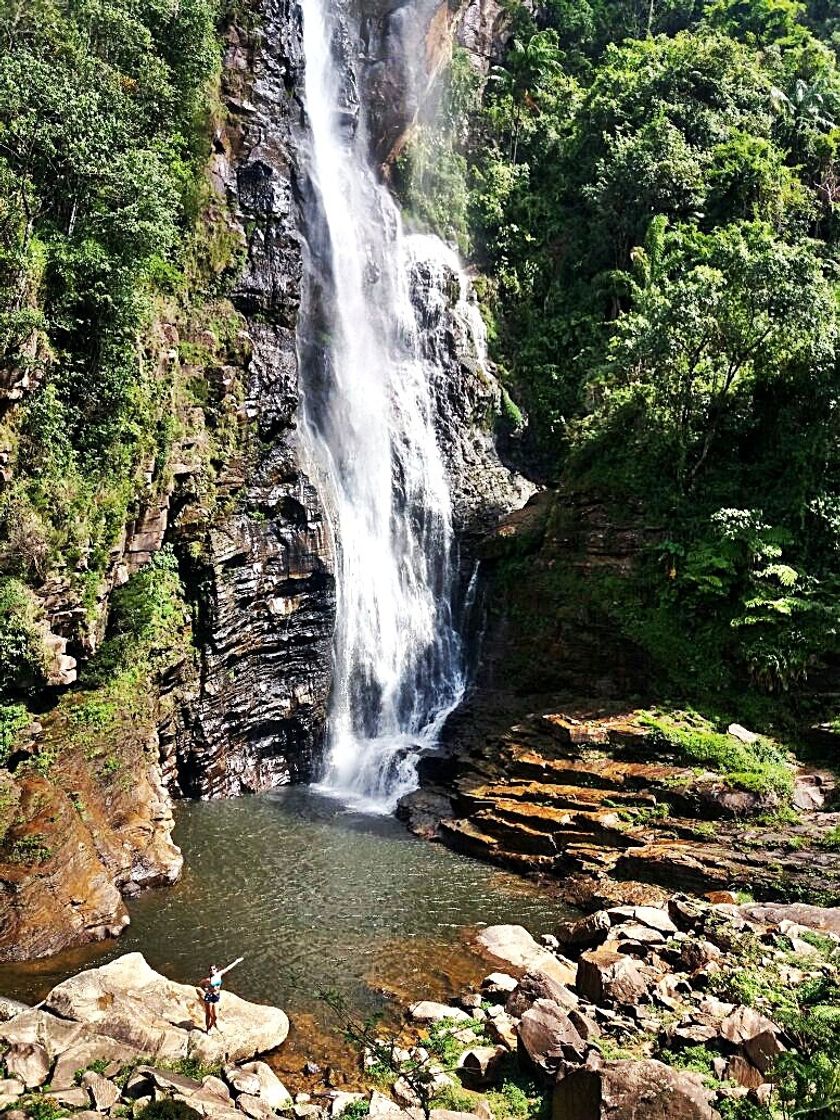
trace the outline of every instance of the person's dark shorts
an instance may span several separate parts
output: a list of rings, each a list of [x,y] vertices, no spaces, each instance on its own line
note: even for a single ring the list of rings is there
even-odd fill
[[[215,993],[209,992],[204,995],[204,1001],[207,1003],[216,1004],[220,1002],[220,993]]]

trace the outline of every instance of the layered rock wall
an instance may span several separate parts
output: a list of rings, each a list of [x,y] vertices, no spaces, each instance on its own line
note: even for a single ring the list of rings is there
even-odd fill
[[[223,92],[227,113],[226,127],[216,135],[211,177],[224,198],[234,231],[245,246],[245,265],[231,298],[246,323],[249,344],[239,416],[248,429],[246,454],[218,482],[228,490],[227,500],[206,525],[189,505],[182,521],[187,544],[199,543],[201,560],[192,565],[189,578],[197,604],[200,670],[197,693],[184,707],[175,740],[178,787],[184,795],[208,797],[258,790],[311,777],[321,751],[330,681],[329,661],[334,612],[331,542],[320,502],[302,467],[296,431],[298,401],[296,339],[303,257],[294,196],[296,133],[301,115],[296,93],[302,64],[297,6],[284,0],[263,0],[255,13],[258,30],[229,29],[224,62]]]

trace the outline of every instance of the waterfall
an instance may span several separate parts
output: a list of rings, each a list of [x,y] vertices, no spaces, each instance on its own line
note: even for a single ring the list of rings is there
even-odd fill
[[[356,120],[351,109],[353,75],[338,56],[342,45],[335,4],[328,0],[302,0],[306,103],[309,123],[308,194],[303,208],[309,251],[300,344],[302,438],[306,460],[332,521],[336,543],[337,615],[334,643],[334,683],[329,716],[327,761],[322,787],[364,808],[386,811],[417,784],[416,763],[421,752],[435,743],[444,721],[463,696],[462,646],[452,618],[452,513],[448,483],[435,432],[432,389],[436,370],[424,353],[409,281],[425,239],[405,237],[396,205],[370,166],[363,118]]]

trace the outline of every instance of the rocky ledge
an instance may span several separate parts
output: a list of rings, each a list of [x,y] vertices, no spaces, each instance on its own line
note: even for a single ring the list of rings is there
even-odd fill
[[[540,873],[558,878],[558,887],[573,904],[662,899],[667,890],[684,889],[701,893],[738,886],[766,899],[809,899],[833,904],[840,899],[840,866],[835,847],[840,814],[832,811],[835,780],[826,772],[797,770],[792,762],[778,769],[783,792],[702,766],[637,713],[601,715],[548,712],[530,717],[502,732],[460,725],[457,734],[468,745],[453,757],[429,758],[422,764],[423,787],[402,801],[400,813],[416,833],[520,871]],[[717,736],[715,741],[737,748],[749,731],[733,726],[729,736]]]
[[[736,905],[732,896],[714,901],[675,895],[659,906],[617,906],[562,925],[539,943],[521,926],[486,927],[478,936],[482,948],[502,968],[448,1005],[423,1001],[408,1009],[408,1037],[373,1039],[365,1054],[365,1068],[383,1084],[383,1069],[390,1071],[390,1097],[377,1090],[370,1097],[370,1115],[395,1120],[418,1120],[430,1109],[433,1120],[492,1120],[493,1116],[526,1115],[511,1111],[512,1086],[530,1097],[527,1115],[546,1115],[549,1103],[553,1120],[700,1120],[734,1117],[769,1118],[793,1098],[804,1111],[818,1088],[819,1049],[829,1036],[825,1018],[839,979],[840,911],[813,907]],[[790,1071],[811,1071],[798,1082]]]
[[[166,1099],[188,1104],[194,1115],[224,1118],[246,1115],[256,1120],[266,1120],[291,1102],[290,1096],[268,1065],[252,1058],[280,1046],[288,1036],[289,1022],[281,1009],[251,1003],[225,992],[219,1009],[220,1030],[206,1035],[203,1025],[203,1008],[197,988],[175,983],[151,969],[141,954],[132,952],[100,968],[82,972],[55,987],[38,1008],[20,1010],[5,1004],[6,1013],[17,1012],[0,1025],[0,1046],[7,1077],[0,1082],[0,1106],[8,1120],[19,1120],[31,1116],[56,1116],[71,1112],[88,1118],[104,1113],[114,1116],[137,1114],[147,1105]]]

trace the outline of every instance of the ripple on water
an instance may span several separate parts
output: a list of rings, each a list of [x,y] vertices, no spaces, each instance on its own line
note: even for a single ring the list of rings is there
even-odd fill
[[[189,983],[203,976],[210,961],[223,964],[241,954],[246,959],[230,977],[230,987],[245,998],[282,1005],[292,1016],[288,1061],[298,1054],[330,1056],[327,1036],[333,1027],[314,999],[318,990],[337,988],[360,1013],[383,1010],[391,999],[441,998],[478,978],[486,967],[469,945],[476,925],[520,922],[536,934],[549,931],[569,910],[535,884],[411,836],[392,818],[361,816],[303,787],[291,787],[258,797],[180,805],[177,810],[176,839],[186,855],[186,871],[179,885],[147,893],[130,903],[131,925],[119,942],[82,949],[23,966],[0,966],[0,992],[18,998],[35,1001],[66,975],[130,951],[141,950],[153,966],[176,980]]]

